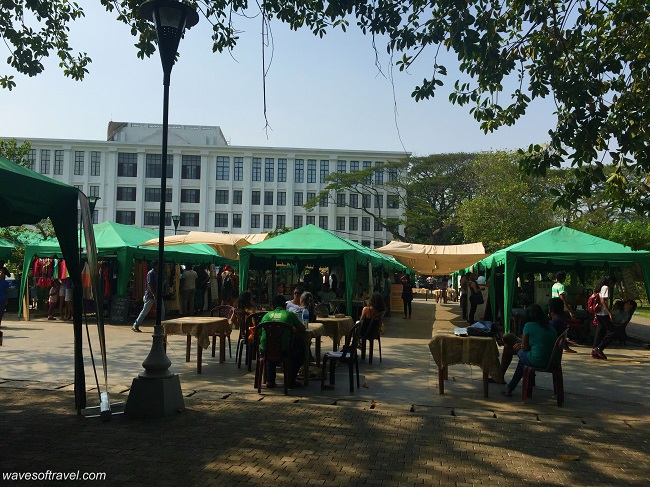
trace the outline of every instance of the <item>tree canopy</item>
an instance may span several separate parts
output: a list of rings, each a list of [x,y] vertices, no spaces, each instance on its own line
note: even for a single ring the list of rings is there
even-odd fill
[[[448,98],[453,103],[467,107],[486,133],[518,122],[535,99],[551,97],[555,103],[557,124],[549,129],[545,143],[523,149],[520,167],[529,174],[546,175],[550,169],[569,164],[573,171],[554,192],[558,203],[567,208],[590,194],[595,183],[605,185],[604,195],[622,207],[643,211],[650,209],[650,76],[650,31],[647,20],[650,16],[650,3],[644,0],[561,0],[550,2],[531,0],[379,0],[333,0],[328,2],[273,0],[249,5],[248,0],[187,0],[212,24],[213,51],[218,52],[234,48],[240,35],[235,21],[251,9],[260,9],[267,23],[276,18],[294,29],[305,27],[321,37],[333,28],[347,29],[353,22],[374,41],[386,38],[386,52],[397,57],[399,69],[406,71],[417,62],[430,64],[432,74],[415,86],[412,95],[416,101],[432,97],[445,82],[448,70],[442,51],[452,52],[459,75]],[[33,77],[43,70],[42,58],[54,51],[66,76],[82,80],[91,61],[85,52],[74,53],[68,37],[69,25],[83,17],[82,8],[68,0],[5,0],[0,11],[0,34],[11,52],[7,63],[19,72]],[[139,14],[140,0],[99,0],[106,9],[117,13],[117,19],[131,26],[140,58],[154,54],[155,31]],[[14,76],[0,75],[0,86],[10,89],[15,85]]]

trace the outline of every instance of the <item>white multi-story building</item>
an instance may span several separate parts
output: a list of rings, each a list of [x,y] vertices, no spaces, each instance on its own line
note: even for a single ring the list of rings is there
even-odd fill
[[[360,208],[371,208],[385,218],[403,219],[403,210],[397,197],[381,188],[383,184],[398,177],[396,172],[381,168],[374,171],[373,182],[379,194],[337,193],[310,210],[302,206],[328,185],[324,177],[333,172],[353,172],[405,157],[404,152],[348,151],[342,150],[230,146],[219,127],[170,125],[168,141],[167,194],[166,225],[173,234],[172,215],[180,215],[179,232],[197,230],[214,232],[255,233],[272,231],[277,227],[300,227],[307,224],[314,224],[370,247],[380,247],[392,239],[391,235]],[[95,222],[109,221],[146,227],[157,227],[159,220],[161,161],[161,124],[109,122],[107,141],[44,139],[28,139],[32,146],[30,160],[35,171],[77,187],[87,195],[100,197],[94,215]]]

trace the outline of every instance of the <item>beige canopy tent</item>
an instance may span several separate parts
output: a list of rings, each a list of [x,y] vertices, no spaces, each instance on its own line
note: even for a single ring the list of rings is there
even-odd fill
[[[427,245],[393,241],[380,248],[376,248],[375,251],[393,256],[399,262],[423,275],[448,275],[456,271],[467,267],[487,256],[482,242],[460,245]]]
[[[238,260],[238,250],[252,244],[262,242],[268,237],[268,233],[254,234],[233,234],[217,233],[196,231],[192,231],[186,234],[170,236],[164,237],[164,246],[170,246],[192,244],[206,244],[211,247],[221,256],[231,260]],[[147,246],[158,246],[158,237],[145,242],[140,245]]]

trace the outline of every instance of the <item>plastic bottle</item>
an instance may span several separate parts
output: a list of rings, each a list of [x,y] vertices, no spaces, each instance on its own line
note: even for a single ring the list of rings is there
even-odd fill
[[[307,307],[304,307],[302,311],[302,321],[305,328],[308,328],[309,320],[309,311]]]

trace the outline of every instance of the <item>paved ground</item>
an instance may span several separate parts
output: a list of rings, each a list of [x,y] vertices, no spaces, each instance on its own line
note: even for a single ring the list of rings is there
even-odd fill
[[[68,323],[3,321],[4,345],[0,350],[0,470],[2,474],[24,472],[106,473],[105,483],[136,485],[327,485],[597,485],[650,485],[650,402],[647,395],[650,351],[638,342],[609,349],[609,362],[589,359],[587,347],[576,347],[580,353],[564,356],[566,402],[564,408],[556,408],[549,379],[539,375],[533,399],[525,404],[498,394],[502,386],[492,384],[489,399],[482,398],[480,369],[462,365],[450,367],[445,396],[437,395],[435,366],[427,347],[436,308],[431,302],[415,301],[413,320],[387,319],[387,332],[382,341],[383,363],[362,364],[363,388],[350,395],[344,368],[338,368],[336,389],[321,392],[318,380],[285,396],[280,388],[258,394],[253,389],[253,375],[229,362],[222,364],[205,354],[204,374],[196,375],[195,362],[184,363],[184,338],[173,337],[168,351],[182,384],[186,410],[172,419],[160,420],[114,416],[110,422],[76,416],[73,412],[71,327]],[[110,386],[113,400],[126,399],[131,380],[142,370],[140,365],[150,346],[149,333],[134,334],[126,327],[108,327],[107,332]],[[97,404],[96,391],[89,391],[89,404]],[[89,389],[94,382],[91,369],[87,367]],[[455,313],[457,304],[450,304],[447,309]],[[96,350],[96,333],[90,332]]]

